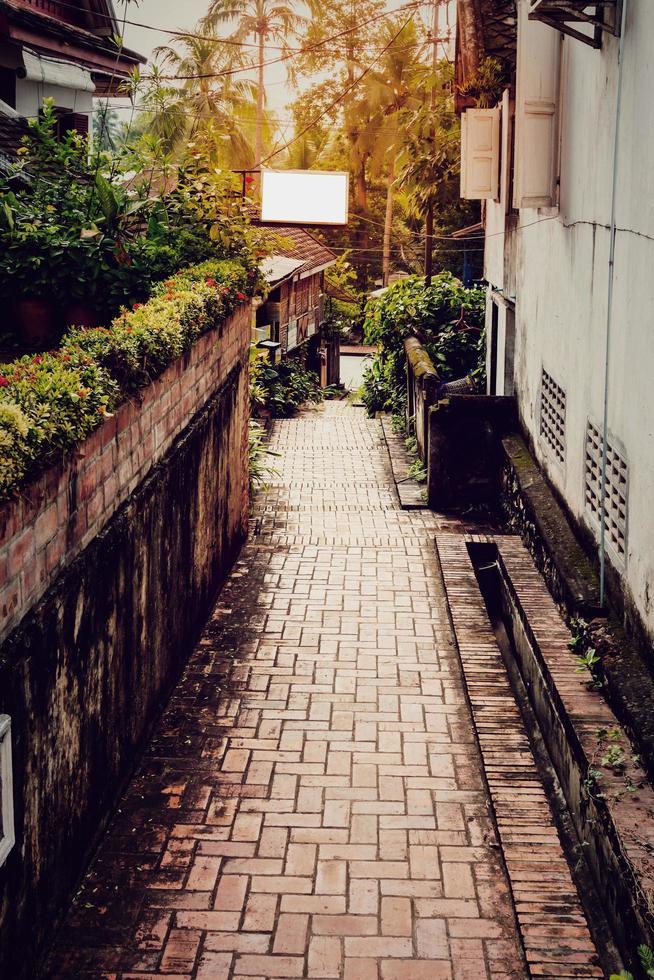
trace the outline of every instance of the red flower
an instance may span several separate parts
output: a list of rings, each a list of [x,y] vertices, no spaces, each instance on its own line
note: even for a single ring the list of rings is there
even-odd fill
[[[42,363],[43,359],[43,355],[35,355],[33,359],[33,363],[38,364]]]
[[[247,175],[245,178],[245,184],[250,185],[255,182],[255,178],[251,175]]]
[[[217,284],[216,280],[212,278],[208,278],[206,281],[206,285],[210,287],[215,287],[218,285]]]
[[[246,295],[244,293],[240,292],[239,291],[236,295],[238,300],[244,300],[246,299]]]
[[[135,303],[133,306],[133,310],[136,311],[142,307],[142,304],[138,303]]]
[[[4,376],[0,376],[0,387],[5,387],[9,385],[10,384],[10,380],[8,378]]]

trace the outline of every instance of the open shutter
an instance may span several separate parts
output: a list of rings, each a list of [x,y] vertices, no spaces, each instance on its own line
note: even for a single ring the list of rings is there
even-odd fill
[[[469,109],[461,116],[461,197],[469,200],[492,199],[498,198],[499,182],[500,127],[500,107],[490,109]]]
[[[545,24],[528,19],[529,0],[518,0],[518,43],[515,130],[516,134],[515,156],[514,203],[515,208],[534,208],[555,206],[557,202],[559,71],[561,34]]]

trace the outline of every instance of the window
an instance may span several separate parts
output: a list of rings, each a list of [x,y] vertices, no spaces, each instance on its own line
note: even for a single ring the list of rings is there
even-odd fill
[[[605,537],[607,545],[621,562],[626,558],[628,482],[628,467],[625,459],[609,441],[607,447],[604,519]],[[599,527],[601,523],[602,497],[602,469],[603,439],[601,430],[589,418],[586,436],[585,467],[585,504],[595,524]]]
[[[12,108],[16,108],[16,72],[12,69],[0,67],[0,100]]]
[[[0,867],[4,863],[15,842],[13,810],[12,753],[11,748],[11,721],[8,715],[0,715]]]
[[[556,459],[562,464],[565,459],[566,394],[564,390],[558,385],[550,374],[543,368],[542,372],[540,410],[540,435],[552,451]]]
[[[500,120],[501,109],[497,107],[492,109],[469,109],[461,116],[461,179],[460,196],[465,199],[475,200],[486,199],[498,199],[499,190]]]
[[[543,24],[529,19],[526,3],[518,3],[518,37],[515,133],[514,207],[519,208],[553,207],[557,204],[559,69],[560,63],[560,35]]]
[[[288,324],[287,345],[287,350],[290,350],[297,346],[298,342],[298,323],[297,319],[291,319]]]

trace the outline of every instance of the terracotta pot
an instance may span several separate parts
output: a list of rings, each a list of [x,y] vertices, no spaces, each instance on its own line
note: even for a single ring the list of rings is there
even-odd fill
[[[102,325],[100,316],[98,312],[92,304],[82,301],[70,302],[65,308],[63,316],[63,325],[64,329],[71,327],[97,327]]]
[[[15,301],[15,311],[22,343],[27,347],[33,347],[46,346],[54,340],[55,328],[55,317],[53,305],[45,299],[26,297]]]

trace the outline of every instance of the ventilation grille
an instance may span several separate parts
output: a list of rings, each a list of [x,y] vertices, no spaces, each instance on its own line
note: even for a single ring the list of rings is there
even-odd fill
[[[621,561],[626,557],[628,470],[627,463],[609,442],[607,446],[606,479],[606,490],[604,520],[606,542]],[[587,429],[585,461],[585,503],[596,524],[601,527],[602,460],[603,442],[601,430],[589,420]]]
[[[563,464],[565,458],[565,429],[566,407],[566,395],[564,391],[554,380],[544,368],[542,372],[541,398],[540,433],[546,443],[552,450],[556,459]]]

